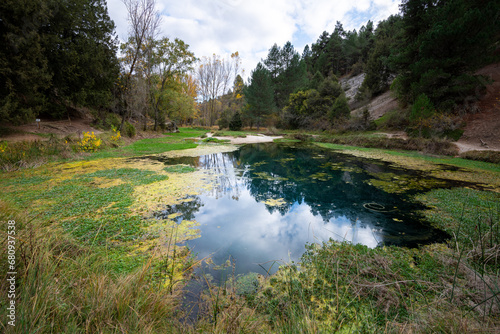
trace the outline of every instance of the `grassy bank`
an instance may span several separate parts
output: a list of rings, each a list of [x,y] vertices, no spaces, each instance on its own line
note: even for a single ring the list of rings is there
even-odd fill
[[[433,190],[416,198],[430,206],[425,214],[430,221],[454,237],[446,244],[431,245],[415,249],[391,247],[368,248],[364,246],[333,242],[308,246],[301,262],[284,265],[274,276],[247,278],[250,288],[240,289],[241,277],[231,277],[221,286],[215,286],[205,277],[209,289],[204,292],[198,306],[201,312],[195,321],[184,321],[182,288],[198,262],[180,242],[197,236],[196,222],[188,221],[176,225],[174,216],[160,219],[149,214],[164,205],[179,203],[197,188],[209,186],[202,171],[184,165],[166,166],[153,160],[125,158],[169,151],[173,156],[177,149],[192,148],[194,144],[189,138],[201,136],[203,130],[181,130],[181,133],[166,137],[146,139],[125,145],[79,156],[77,161],[59,162],[0,174],[0,220],[3,226],[2,247],[7,250],[7,222],[14,220],[16,232],[16,327],[8,326],[6,317],[2,317],[1,330],[8,333],[327,333],[335,332],[386,333],[490,333],[500,328],[500,274],[499,270],[500,212],[500,169],[498,165],[461,159],[423,156],[417,153],[349,147],[332,144],[320,144],[324,147],[429,171],[440,177],[483,183],[483,190],[461,188]],[[8,266],[7,257],[1,256],[0,266],[6,274]],[[8,281],[3,276],[0,287],[4,293],[8,290]],[[1,298],[0,309],[6,310],[8,298]],[[216,146],[206,145],[207,152]]]
[[[187,128],[183,128],[181,132],[163,135],[156,133],[141,133],[140,137],[154,137],[140,140],[139,136],[134,138],[124,138],[111,131],[98,135],[88,134],[92,137],[89,144],[82,146],[85,137],[80,138],[72,135],[61,138],[54,135],[47,135],[48,140],[13,142],[0,141],[0,170],[9,171],[41,166],[49,162],[73,160],[133,156],[151,154],[156,154],[172,150],[179,150],[197,147],[192,138],[203,136],[209,130]]]

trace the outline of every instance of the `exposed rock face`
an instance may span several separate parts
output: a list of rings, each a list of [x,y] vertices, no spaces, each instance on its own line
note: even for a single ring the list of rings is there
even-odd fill
[[[391,111],[398,108],[398,103],[396,98],[392,95],[391,91],[387,91],[373,99],[366,105],[356,109],[352,110],[351,115],[360,116],[366,107],[370,113],[371,119],[375,120],[383,116],[386,112]]]
[[[175,122],[171,121],[165,123],[165,129],[167,132],[174,133],[178,133],[179,131],[179,130]]]
[[[365,73],[362,73],[358,75],[350,78],[340,78],[339,82],[344,90],[346,97],[350,100],[354,99],[355,96],[358,92],[363,82],[366,75]]]

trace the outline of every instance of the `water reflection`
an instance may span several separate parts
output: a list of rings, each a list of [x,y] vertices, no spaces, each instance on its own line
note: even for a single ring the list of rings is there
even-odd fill
[[[399,176],[414,173],[413,178],[428,177],[423,174],[391,168],[386,164],[365,159],[360,159],[324,150],[273,144],[244,145],[239,151],[207,155],[197,158],[167,159],[166,164],[188,163],[194,166],[205,169],[216,178],[215,186],[192,201],[175,207],[168,207],[162,214],[182,213],[177,219],[197,220],[200,224],[201,237],[188,242],[192,250],[201,258],[211,256],[215,263],[223,263],[231,256],[236,262],[236,273],[276,271],[278,263],[298,260],[303,252],[306,242],[321,242],[329,239],[344,240],[373,247],[384,244],[411,246],[432,241],[446,237],[443,233],[428,226],[414,212],[422,207],[409,201],[406,196],[390,194],[369,184],[374,173],[391,173]]]

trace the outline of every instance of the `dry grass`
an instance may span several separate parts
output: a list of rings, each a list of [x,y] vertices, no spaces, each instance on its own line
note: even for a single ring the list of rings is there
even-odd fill
[[[0,201],[1,221],[16,219],[17,255],[17,280],[16,327],[2,325],[4,333],[168,333],[176,331],[182,326],[175,322],[180,290],[169,291],[151,280],[151,262],[145,263],[140,270],[127,274],[114,274],[106,269],[106,260],[86,246],[81,246],[60,232],[40,225],[37,221],[12,210],[6,203]],[[0,289],[7,292],[6,279],[2,279]],[[2,236],[2,247],[6,247],[6,237]],[[6,268],[5,258],[1,258],[2,268]],[[8,299],[2,298],[2,308],[6,306],[3,302]]]

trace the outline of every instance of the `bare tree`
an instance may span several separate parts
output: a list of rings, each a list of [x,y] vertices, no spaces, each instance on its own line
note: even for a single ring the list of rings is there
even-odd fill
[[[159,28],[161,21],[160,13],[156,9],[156,0],[122,0],[127,8],[130,27],[128,45],[129,50],[128,55],[123,63],[125,65],[123,83],[123,90],[127,93],[131,93],[130,87],[132,75],[136,70],[141,59],[147,56],[147,41],[154,40],[159,32]],[[122,111],[122,120],[120,128],[121,130],[126,119],[130,117],[131,111],[126,102]]]
[[[226,60],[215,54],[211,58],[207,57],[203,57],[198,68],[197,73],[199,92],[203,102],[203,118],[207,121],[209,126],[214,125],[220,112],[219,107],[222,104],[216,99],[219,97],[227,93],[232,86],[234,80],[239,72],[240,61],[238,52],[234,52],[229,60]]]

